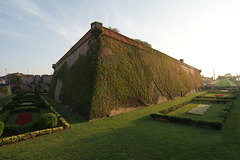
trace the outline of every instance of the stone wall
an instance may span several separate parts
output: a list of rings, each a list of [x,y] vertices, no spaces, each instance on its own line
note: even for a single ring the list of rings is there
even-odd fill
[[[101,23],[96,22],[91,24],[91,29],[53,66],[54,72],[50,88],[50,94],[55,100],[69,106],[73,111],[83,115],[87,120],[96,119],[132,110],[135,108],[159,103],[192,93],[196,92],[202,86],[202,82],[199,70],[152,48],[120,34],[101,26]]]
[[[0,86],[0,90],[3,88],[6,88],[7,90],[7,92],[5,96],[1,91],[0,92],[0,99],[5,98],[7,96],[11,95],[12,94],[11,89],[12,88],[8,85],[4,86]]]

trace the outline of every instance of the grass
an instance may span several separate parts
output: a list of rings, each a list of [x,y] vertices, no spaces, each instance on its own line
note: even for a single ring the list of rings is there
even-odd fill
[[[174,115],[174,116],[183,114],[188,111],[192,109],[198,105],[197,103],[190,103],[186,105],[185,106],[178,109],[174,111],[167,114],[168,115]]]
[[[156,105],[111,117],[90,122],[85,122],[80,120],[76,120],[67,113],[68,117],[63,117],[70,122],[72,128],[63,132],[37,138],[6,146],[0,147],[0,159],[84,159],[137,159],[166,159],[189,159],[200,160],[205,159],[214,160],[216,159],[221,160],[229,159],[234,160],[238,160],[240,155],[240,125],[240,99],[236,100],[224,130],[219,131],[171,123],[152,120],[149,115],[160,110],[160,109],[185,99],[185,97]],[[62,105],[55,104],[54,106],[59,112],[64,110]],[[200,93],[189,95],[190,96],[195,96]],[[54,101],[48,99],[52,103]]]
[[[62,105],[60,105],[55,101],[53,100],[49,97],[45,95],[43,96],[45,100],[47,100],[50,104],[50,105],[54,106],[55,110],[60,114],[66,119],[68,123],[73,124],[83,122],[87,121],[83,118],[83,117],[75,115],[74,113],[69,111],[69,109],[68,109]]]

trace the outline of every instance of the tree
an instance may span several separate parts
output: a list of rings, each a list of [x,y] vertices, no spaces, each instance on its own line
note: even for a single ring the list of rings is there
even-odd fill
[[[20,77],[15,73],[16,74],[12,74],[10,78],[10,84],[13,85],[22,84],[22,81]]]
[[[113,28],[110,26],[107,28],[115,32],[119,33],[119,30],[117,28]]]
[[[147,46],[152,47],[152,45],[145,41],[143,41],[139,39],[134,39],[134,40],[143,44]]]

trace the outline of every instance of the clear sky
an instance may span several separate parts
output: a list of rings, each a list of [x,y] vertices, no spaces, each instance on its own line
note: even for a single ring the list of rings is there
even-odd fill
[[[151,44],[153,48],[165,53],[177,59],[184,59],[184,62],[197,68],[202,70],[203,76],[213,76],[213,67],[217,75],[223,75],[228,72],[234,75],[240,74],[240,43],[240,0],[135,0],[0,0],[0,76],[10,73],[19,72],[27,74],[49,74],[53,73],[52,65],[58,61],[90,28],[90,23],[97,21],[102,22],[105,27],[114,27],[119,29],[121,34],[134,39],[140,39]]]

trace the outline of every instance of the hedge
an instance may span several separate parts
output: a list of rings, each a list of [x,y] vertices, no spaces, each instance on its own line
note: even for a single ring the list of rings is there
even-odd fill
[[[192,102],[205,103],[212,103],[225,104],[229,102],[230,101],[232,100],[228,99],[221,99],[207,98],[207,100],[204,96],[204,98],[194,98],[193,97]]]
[[[4,112],[8,110],[14,110],[16,107],[17,103],[13,101],[11,102],[10,102],[2,107],[2,109]]]
[[[224,105],[226,105],[223,110],[220,114],[219,116],[221,119],[221,121],[213,121],[197,120],[190,118],[181,117],[177,116],[166,115],[167,111],[171,110],[173,107],[173,110],[175,106],[177,106],[178,105],[171,106],[170,109],[166,108],[165,110],[162,110],[156,113],[154,113],[150,115],[152,119],[160,120],[177,123],[186,124],[190,125],[195,126],[212,129],[221,130],[226,119],[232,107],[234,102],[232,101],[229,102]]]
[[[187,99],[189,100],[186,100],[177,104],[170,106],[159,111],[159,113],[166,114],[173,111],[178,109],[186,105],[191,102],[192,99]]]
[[[13,135],[25,133],[31,131],[33,131],[37,129],[39,124],[39,121],[35,121],[28,123],[24,125],[9,124],[5,124],[4,134],[9,135]]]
[[[0,121],[0,137],[2,135],[4,128],[4,123]]]
[[[186,124],[194,126],[202,127],[207,128],[219,130],[222,128],[223,122],[213,121],[209,122],[211,121],[197,120],[196,120],[189,118],[185,118],[176,116],[172,116],[159,113],[154,113],[152,114],[151,115],[151,116],[153,119],[167,121],[177,123]]]
[[[34,131],[23,134],[22,134],[15,136],[8,137],[0,139],[0,146],[11,143],[14,143],[19,141],[28,139],[33,138],[37,136],[45,135],[54,133],[55,132],[63,131],[64,129],[68,129],[70,128],[70,124],[52,107],[42,96],[40,96],[42,100],[47,104],[45,105],[51,109],[51,110],[56,116],[62,124],[63,126],[52,128],[45,129],[41,130]],[[26,129],[26,127],[35,128],[33,127],[39,123],[35,121],[35,122],[30,123],[26,124],[23,126],[18,126],[14,127],[10,125],[7,126],[9,130],[19,127],[22,127],[22,130]],[[11,112],[15,112],[15,110],[11,111],[9,110],[3,113],[5,114],[4,118],[1,114],[0,120],[1,122],[1,119],[5,119],[8,117]],[[35,107],[34,109],[40,110]],[[12,132],[14,132],[13,130]]]
[[[55,127],[57,128],[52,128],[41,130],[30,132],[23,134],[18,135],[4,138],[0,139],[0,146],[11,143],[14,143],[22,140],[26,140],[31,138],[35,138],[35,137],[44,135],[51,134],[55,132],[63,131],[65,129],[62,127]]]
[[[5,112],[1,114],[0,119],[0,121],[5,122],[9,116],[11,112],[11,110],[9,110],[5,111]]]

